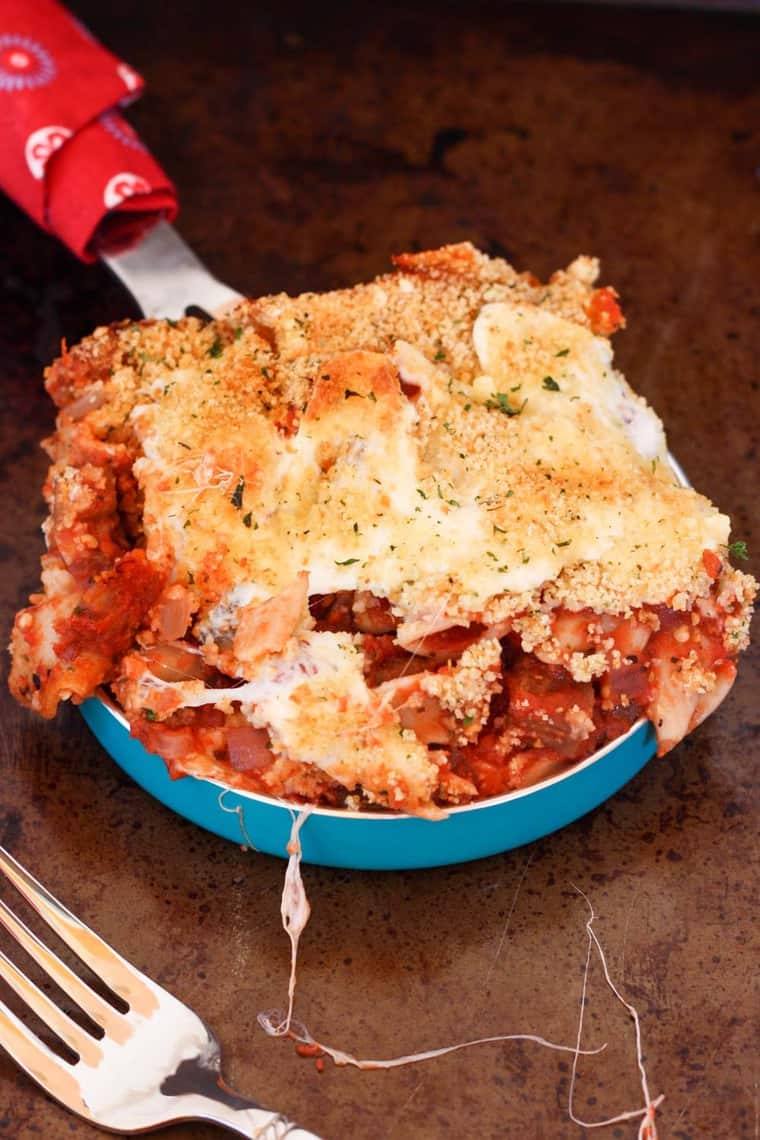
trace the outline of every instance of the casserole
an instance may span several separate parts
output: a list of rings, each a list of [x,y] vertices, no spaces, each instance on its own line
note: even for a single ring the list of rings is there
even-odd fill
[[[60,410],[46,492],[50,506],[42,593],[15,619],[11,687],[18,698],[48,716],[62,699],[85,700],[106,684],[139,741],[164,759],[173,778],[188,775],[260,795],[347,812],[395,811],[441,821],[451,809],[550,782],[648,718],[663,754],[716,707],[734,682],[737,654],[745,646],[755,583],[729,563],[729,520],[673,473],[660,420],[614,368],[609,338],[624,323],[614,290],[596,287],[597,263],[582,256],[544,285],[465,244],[396,258],[396,272],[354,289],[246,302],[221,321],[146,321],[103,328],[50,366],[46,383]]]

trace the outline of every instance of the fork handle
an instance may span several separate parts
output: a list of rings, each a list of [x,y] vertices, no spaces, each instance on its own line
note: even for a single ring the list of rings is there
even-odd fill
[[[261,1108],[257,1103],[233,1092],[234,1104],[205,1095],[191,1094],[175,1104],[178,1119],[197,1119],[217,1124],[250,1140],[317,1140],[323,1140],[319,1136],[302,1128],[278,1113]]]
[[[221,1075],[218,1042],[210,1036],[208,1054],[187,1059],[180,1064],[175,1073],[164,1080],[160,1090],[164,1099],[165,1123],[191,1119],[209,1121],[252,1140],[323,1140],[315,1134],[300,1127],[279,1113],[266,1109],[256,1100],[240,1094],[228,1085]]]

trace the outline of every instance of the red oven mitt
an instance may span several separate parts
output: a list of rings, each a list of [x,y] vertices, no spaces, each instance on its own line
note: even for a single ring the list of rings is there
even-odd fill
[[[118,110],[138,97],[144,88],[142,77],[100,45],[79,22],[54,0],[0,0],[0,186],[44,229],[58,236],[82,261],[95,261],[98,247],[122,248],[132,243],[162,216],[172,221],[178,210],[175,188]]]

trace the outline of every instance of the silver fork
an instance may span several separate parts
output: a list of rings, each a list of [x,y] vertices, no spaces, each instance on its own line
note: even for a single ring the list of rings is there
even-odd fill
[[[59,1057],[0,999],[0,1046],[54,1099],[76,1114],[105,1129],[125,1133],[148,1131],[181,1121],[198,1120],[214,1123],[243,1136],[265,1140],[320,1140],[317,1136],[231,1090],[220,1077],[220,1043],[193,1011],[131,965],[50,894],[28,871],[0,846],[0,870],[55,933],[129,1007],[124,1013],[98,994],[31,931],[0,898],[0,923],[30,956],[103,1032],[102,1038],[87,1031],[59,1007],[0,950],[0,976],[78,1058],[73,1064]]]

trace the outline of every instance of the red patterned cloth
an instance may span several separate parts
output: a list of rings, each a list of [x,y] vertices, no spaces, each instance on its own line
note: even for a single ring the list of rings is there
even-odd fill
[[[0,186],[44,229],[58,236],[81,260],[94,261],[99,243],[106,242],[111,249],[127,245],[160,217],[175,218],[178,206],[174,187],[118,110],[138,97],[144,88],[142,77],[100,45],[56,0],[0,0]]]

